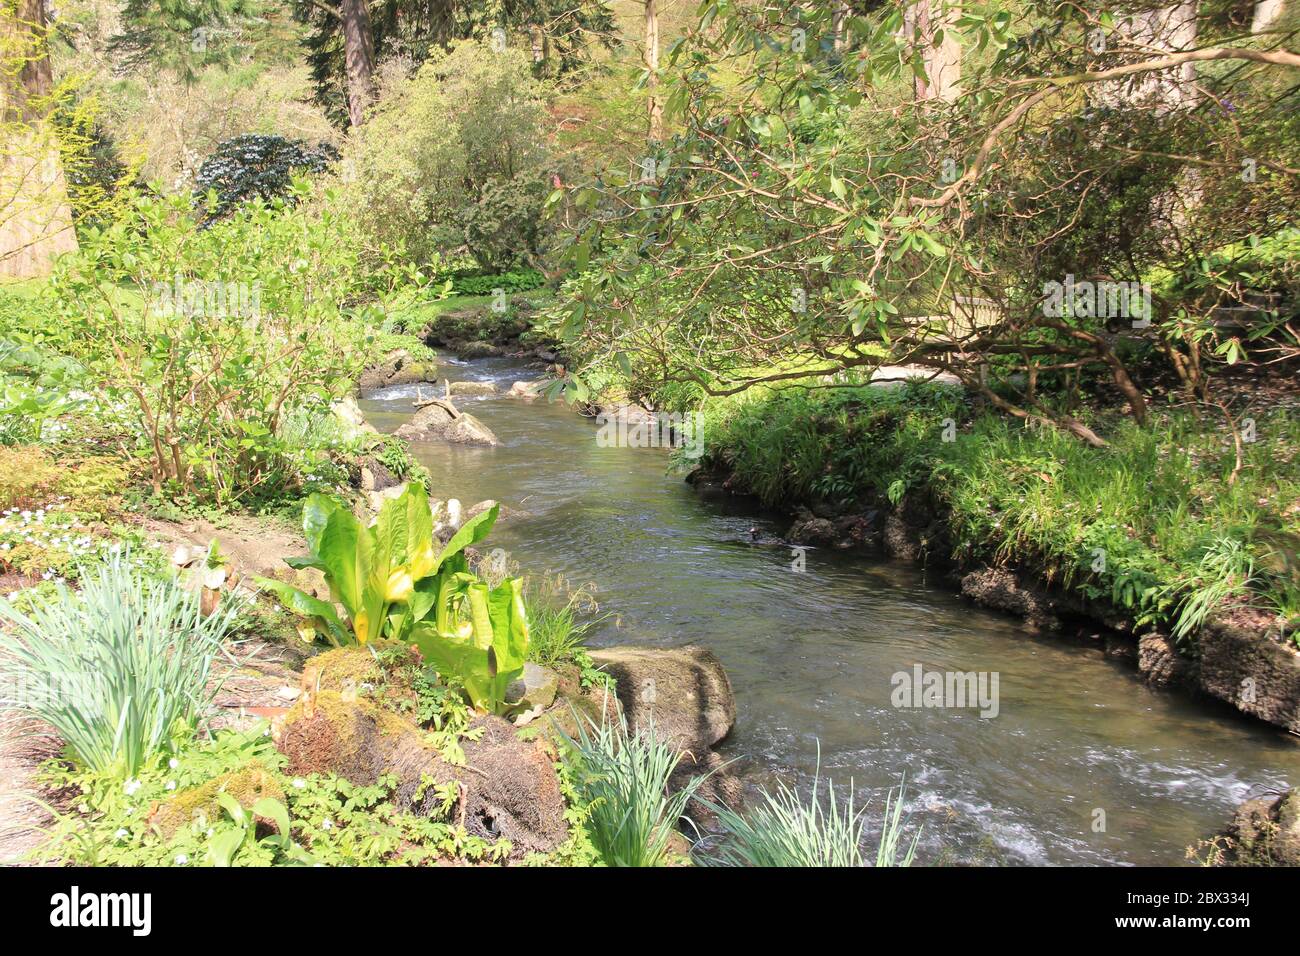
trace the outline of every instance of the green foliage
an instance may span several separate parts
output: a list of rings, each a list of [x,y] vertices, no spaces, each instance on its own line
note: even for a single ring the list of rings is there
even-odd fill
[[[229,609],[204,617],[197,593],[183,590],[172,580],[143,576],[127,554],[119,554],[85,577],[79,593],[62,586],[25,613],[0,598],[0,615],[14,630],[0,633],[5,678],[16,694],[15,707],[50,724],[65,742],[72,757],[85,768],[122,779],[137,772],[160,753],[172,748],[175,736],[195,727],[210,701],[209,670],[232,621]]]
[[[449,817],[457,795],[453,784],[444,789],[441,814],[416,816],[398,809],[392,800],[397,782],[387,775],[371,786],[359,786],[335,776],[288,777],[283,760],[262,723],[245,732],[224,730],[209,739],[182,742],[170,759],[151,762],[129,780],[56,762],[45,767],[42,780],[52,789],[78,795],[65,812],[57,813],[44,843],[35,850],[38,860],[56,863],[117,866],[420,865],[451,858],[477,862],[500,861],[511,849],[507,841],[490,842],[471,836]],[[201,807],[182,825],[168,832],[158,825],[155,810],[186,802],[216,781],[230,779],[252,765],[282,797],[252,797],[233,788],[215,793],[213,808]]]
[[[596,685],[609,686],[613,679],[597,668],[586,647],[586,639],[591,630],[605,621],[610,615],[601,612],[594,593],[594,584],[573,588],[562,576],[543,578],[538,583],[529,578],[526,598],[529,626],[528,660],[552,668],[570,663],[578,667],[580,682],[585,687]]]
[[[788,867],[859,867],[867,864],[863,850],[866,806],[856,807],[852,786],[845,801],[836,798],[833,783],[827,780],[824,802],[820,794],[821,776],[817,773],[807,800],[784,784],[779,784],[775,792],[764,789],[755,804],[744,814],[724,805],[712,805],[726,835],[710,861],[727,866]],[[896,799],[893,790],[887,795],[881,833],[875,860],[875,866],[911,866],[920,836],[919,829],[900,860],[898,853],[902,839],[905,790],[901,784]]]
[[[546,277],[535,268],[521,268],[498,273],[485,273],[481,270],[471,269],[453,270],[436,274],[435,281],[450,280],[452,294],[466,296],[481,296],[490,295],[499,289],[509,294],[528,291],[541,287],[546,283]]]
[[[576,739],[564,735],[564,753],[580,802],[588,808],[585,823],[591,842],[607,866],[652,867],[668,864],[673,856],[669,848],[677,823],[708,775],[697,776],[670,796],[668,783],[682,756],[670,742],[659,736],[651,725],[633,733],[622,714],[616,723],[606,720],[599,725],[579,718]]]
[[[1172,383],[1201,402],[1228,365],[1247,362],[1266,372],[1300,359],[1295,330],[1294,214],[1298,179],[1285,172],[1300,135],[1297,89],[1280,62],[1255,71],[1240,68],[1265,38],[1244,39],[1224,9],[1198,9],[1195,26],[1200,45],[1223,43],[1236,62],[1189,64],[1195,80],[1138,69],[1122,84],[1102,85],[1105,69],[1137,67],[1145,50],[1126,23],[1132,5],[1104,3],[1087,10],[1041,4],[962,6],[938,32],[962,44],[961,95],[933,98],[931,41],[904,4],[812,5],[785,0],[757,5],[724,0],[699,7],[700,24],[670,48],[657,90],[669,133],[639,156],[615,155],[610,165],[554,190],[547,203],[565,222],[570,273],[549,327],[564,341],[571,366],[553,394],[580,401],[621,373],[646,392],[685,384],[716,397],[805,373],[819,384],[840,373],[906,364],[949,373],[1019,417],[1032,416],[1099,444],[1059,395],[1087,388],[1118,395],[1140,425],[1148,414],[1146,392]],[[1089,277],[1135,284],[1161,273],[1172,276],[1146,324],[1126,307],[1045,309],[1050,290]],[[791,49],[796,23],[808,41],[806,50]],[[1181,205],[1176,220],[1164,212],[1175,198]],[[1104,50],[1089,41],[1104,27]]]
[[[613,11],[604,0],[513,0],[509,4],[476,0],[383,0],[370,5],[369,13],[376,64],[398,69],[410,62],[421,63],[454,41],[475,38],[482,40],[504,30],[506,43],[512,48],[526,49],[537,42],[542,59],[532,67],[537,75],[566,76],[588,66],[599,48],[611,48],[619,44]],[[296,17],[311,27],[305,43],[317,100],[339,124],[347,123],[345,50],[339,18],[332,9],[306,0],[293,0]]]
[[[439,672],[459,679],[476,708],[500,715],[506,708],[506,691],[510,684],[522,674],[529,642],[528,620],[518,579],[508,579],[492,589],[466,572],[444,574],[437,600],[435,617],[417,623],[410,638]]]
[[[356,174],[346,188],[353,213],[374,246],[402,244],[417,261],[432,261],[440,254],[466,249],[482,267],[499,271],[525,259],[541,248],[540,213],[547,191],[544,175],[549,163],[545,137],[547,119],[539,85],[532,76],[529,58],[520,50],[493,51],[487,44],[463,41],[446,52],[436,51],[411,80],[400,82],[378,106],[346,156]]]
[[[209,219],[225,217],[238,206],[255,198],[270,202],[277,199],[288,201],[294,200],[293,179],[296,175],[321,172],[340,157],[338,151],[329,143],[320,143],[313,147],[301,141],[257,134],[246,134],[221,142],[203,163],[195,177],[196,201],[206,201]],[[209,190],[215,193],[215,199],[208,199]]]
[[[412,642],[441,673],[460,682],[476,707],[498,714],[505,707],[505,689],[522,671],[530,637],[519,579],[506,579],[492,589],[469,570],[464,550],[487,537],[499,513],[497,506],[469,520],[442,545],[433,536],[432,514],[424,486],[409,483],[400,495],[385,500],[375,522],[366,528],[343,503],[320,494],[311,495],[304,506],[303,527],[310,555],[287,561],[295,569],[313,568],[325,574],[333,604],[278,580],[257,578],[259,585],[277,596],[291,610],[308,620],[304,627],[338,646],[387,639]],[[344,608],[341,617],[334,603]]]
[[[62,328],[59,350],[80,364],[101,417],[149,461],[153,484],[223,505],[277,494],[303,481],[282,437],[283,424],[296,405],[321,403],[345,393],[368,357],[365,325],[337,307],[355,290],[358,256],[345,224],[324,204],[291,212],[255,203],[210,228],[201,229],[184,199],[159,200],[141,197],[127,214],[104,229],[88,229],[78,253],[63,260],[43,319]]]
[[[1145,430],[1124,419],[1108,423],[1108,448],[1094,449],[1056,429],[1015,423],[987,412],[972,417],[956,392],[911,384],[901,389],[847,388],[811,393],[795,388],[706,406],[706,446],[713,465],[731,471],[737,484],[770,505],[822,497],[844,506],[898,505],[906,494],[931,504],[947,517],[954,557],[1017,564],[1129,614],[1137,623],[1171,627],[1187,639],[1213,610],[1233,601],[1252,600],[1295,620],[1300,564],[1293,557],[1300,532],[1291,503],[1300,498],[1294,444],[1300,435],[1300,420],[1283,410],[1258,420],[1258,441],[1243,445],[1245,459],[1238,473],[1231,435],[1216,421],[1181,412],[1161,413],[1155,428]]]

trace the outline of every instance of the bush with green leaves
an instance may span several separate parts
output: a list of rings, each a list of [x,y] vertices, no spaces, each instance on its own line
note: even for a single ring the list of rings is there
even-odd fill
[[[322,172],[339,159],[339,152],[333,145],[324,142],[311,146],[302,141],[273,135],[245,134],[221,142],[200,166],[195,178],[195,202],[205,206],[209,219],[224,217],[240,205],[257,197],[268,202],[277,199],[293,202],[295,195],[292,187],[294,175]]]
[[[509,294],[530,291],[544,285],[546,281],[545,275],[535,268],[520,268],[497,273],[484,271],[479,269],[466,269],[445,271],[436,274],[435,281],[450,280],[452,294],[466,296],[492,295],[499,289]]]
[[[210,670],[233,620],[230,607],[209,616],[202,614],[199,594],[180,587],[174,580],[143,575],[129,553],[123,550],[83,577],[80,592],[61,586],[23,612],[0,598],[0,618],[12,627],[0,633],[0,666],[13,707],[50,725],[63,741],[77,765],[120,778],[130,777],[195,729],[211,701]]]
[[[451,859],[479,862],[496,862],[509,854],[512,845],[506,840],[489,841],[469,834],[453,817],[457,793],[454,784],[441,785],[434,813],[417,815],[399,809],[396,777],[384,774],[373,785],[358,785],[333,775],[291,776],[263,721],[245,731],[221,730],[208,738],[185,741],[168,761],[154,761],[128,780],[55,761],[42,767],[41,780],[50,790],[77,795],[64,809],[54,808],[44,841],[32,851],[32,861],[67,865],[116,866],[337,866],[416,865]],[[148,806],[162,811],[170,825],[162,827],[156,814],[141,812]]]
[[[346,191],[355,215],[375,247],[402,244],[417,261],[436,261],[440,255],[468,253],[485,269],[504,270],[539,252],[542,244],[541,209],[549,191],[547,176],[551,161],[546,143],[547,112],[527,54],[513,47],[497,52],[486,43],[464,41],[431,56],[412,79],[398,82],[383,98],[344,157],[350,171]]]
[[[208,228],[202,228],[183,196],[164,199],[141,196],[124,215],[103,229],[88,229],[78,252],[61,261],[44,315],[70,332],[59,345],[82,366],[97,406],[116,416],[119,433],[148,463],[152,485],[223,505],[269,497],[302,484],[303,477],[286,454],[283,430],[297,405],[317,405],[347,394],[373,346],[370,310],[342,308],[358,291],[358,254],[347,223],[334,211],[329,197],[291,210],[255,202]]]

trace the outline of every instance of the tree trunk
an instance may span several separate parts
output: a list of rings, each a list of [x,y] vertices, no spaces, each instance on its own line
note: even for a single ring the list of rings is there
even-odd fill
[[[1198,34],[1197,2],[1183,2],[1148,12],[1135,14],[1129,22],[1125,31],[1132,44],[1155,52],[1178,52],[1195,48]],[[1172,70],[1150,73],[1135,81],[1125,81],[1119,98],[1131,105],[1147,105],[1164,112],[1195,105],[1196,93],[1193,87],[1196,73],[1195,63],[1186,63]]]
[[[659,68],[659,30],[657,8],[658,0],[644,0],[645,16],[645,65],[648,71],[647,87],[649,91],[648,107],[649,139],[652,143],[661,142],[663,137],[663,111],[657,92],[659,84],[658,72]]]
[[[374,50],[372,28],[366,0],[341,0],[341,18],[344,41],[349,119],[353,127],[359,127],[364,121],[366,111],[373,97]]]
[[[538,25],[533,25],[529,27],[530,42],[533,62],[540,74],[545,72],[546,50],[542,27]]]
[[[1255,3],[1251,28],[1252,33],[1258,33],[1268,29],[1279,19],[1285,8],[1285,0],[1259,0]]]
[[[918,37],[917,42],[922,43],[926,78],[916,77],[914,83],[914,94],[917,102],[936,98],[950,103],[960,97],[961,49],[956,31],[953,27],[951,10],[945,13],[934,9],[940,0],[920,0],[911,5],[904,13],[904,31],[907,38]],[[935,37],[942,30],[942,42],[935,45]]]
[[[46,45],[47,22],[44,0],[0,0],[0,143],[4,148],[0,164],[0,275],[25,278],[49,275],[55,256],[78,248],[56,136],[47,116],[53,87],[52,70]]]

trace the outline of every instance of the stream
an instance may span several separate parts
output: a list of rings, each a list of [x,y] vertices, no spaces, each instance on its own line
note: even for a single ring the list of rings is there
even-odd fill
[[[498,434],[500,448],[416,443],[414,453],[432,474],[432,495],[471,504],[490,497],[526,513],[501,520],[488,541],[531,574],[560,573],[576,584],[594,583],[602,610],[615,615],[592,634],[590,644],[706,645],[722,659],[736,693],[737,728],[721,748],[749,786],[781,781],[806,789],[817,770],[870,804],[869,829],[877,829],[885,795],[905,775],[911,829],[922,826],[918,863],[1038,865],[1179,864],[1187,847],[1221,829],[1239,802],[1262,791],[1300,783],[1300,740],[1215,703],[1143,686],[1132,666],[1106,658],[1097,642],[1029,634],[1019,620],[975,607],[917,568],[857,554],[809,548],[803,573],[792,570],[792,549],[777,542],[790,521],[723,498],[706,500],[674,473],[662,449],[598,448],[595,425],[564,405],[499,397],[455,399]],[[894,708],[891,677],[921,664],[925,671],[996,672],[999,680],[998,715],[984,720],[976,709]],[[400,385],[359,403],[375,427],[390,432],[410,417],[415,387]],[[515,380],[537,377],[507,360],[491,359],[446,367],[452,379],[495,382],[503,392]]]

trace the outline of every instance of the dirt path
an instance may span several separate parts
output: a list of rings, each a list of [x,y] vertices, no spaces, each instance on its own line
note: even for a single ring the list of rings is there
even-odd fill
[[[40,841],[43,828],[49,825],[51,817],[33,798],[38,791],[31,780],[35,769],[43,761],[57,755],[60,749],[59,742],[51,736],[39,733],[39,724],[6,712],[0,715],[0,865],[12,865],[22,863],[26,854]]]

